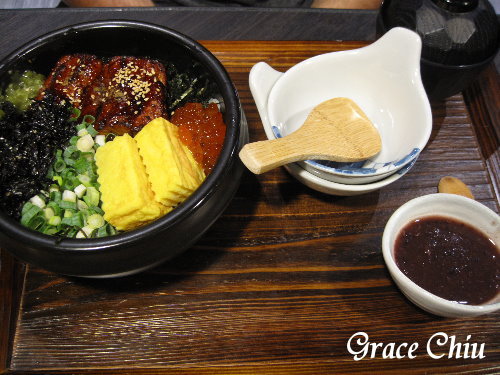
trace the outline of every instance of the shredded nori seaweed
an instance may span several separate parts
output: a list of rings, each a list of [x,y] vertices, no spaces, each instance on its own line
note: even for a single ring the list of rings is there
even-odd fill
[[[0,109],[6,113],[0,120],[0,206],[4,212],[14,218],[19,219],[23,204],[33,196],[49,186],[51,182],[47,177],[47,173],[54,160],[56,149],[62,149],[68,143],[71,136],[75,135],[75,123],[70,121],[71,111],[71,106],[67,104],[59,104],[52,96],[48,95],[43,100],[35,101],[25,112],[18,112],[10,102],[0,102]]]
[[[216,84],[212,82],[208,73],[199,62],[195,62],[182,72],[172,63],[166,62],[165,65],[167,73],[167,90],[166,94],[167,110],[169,115],[178,108],[188,102],[199,102],[206,105],[210,99],[216,98],[219,96],[216,91]]]

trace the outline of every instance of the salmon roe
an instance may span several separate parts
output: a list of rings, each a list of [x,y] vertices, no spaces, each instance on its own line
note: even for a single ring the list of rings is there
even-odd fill
[[[220,153],[225,136],[226,128],[220,111],[216,103],[211,103],[205,107],[200,103],[188,103],[178,109],[172,114],[171,122],[179,127],[179,135],[183,143],[189,148],[197,162],[203,167],[205,174],[210,173],[214,166]]]

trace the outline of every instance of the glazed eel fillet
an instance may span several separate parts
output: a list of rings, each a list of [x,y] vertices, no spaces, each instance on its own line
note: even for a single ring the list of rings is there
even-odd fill
[[[38,99],[43,98],[47,93],[51,93],[62,100],[67,100],[75,107],[81,110],[81,116],[90,115],[94,116],[96,120],[94,126],[97,131],[102,134],[114,133],[120,135],[127,133],[134,135],[144,126],[155,118],[166,116],[166,73],[164,65],[158,61],[144,58],[121,56],[112,57],[109,61],[105,62],[93,55],[77,54],[62,57],[48,76],[45,82]]]

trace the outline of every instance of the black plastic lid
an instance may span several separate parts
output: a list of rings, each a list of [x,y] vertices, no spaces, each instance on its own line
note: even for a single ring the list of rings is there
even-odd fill
[[[396,26],[405,27],[418,33],[422,39],[422,58],[431,62],[452,66],[458,66],[476,64],[489,59],[497,53],[500,43],[500,28],[498,18],[491,4],[485,0],[384,0],[379,18],[383,27],[382,33]]]
[[[459,13],[464,12],[468,12],[476,8],[478,4],[478,0],[431,0],[439,7],[451,12],[455,12]]]

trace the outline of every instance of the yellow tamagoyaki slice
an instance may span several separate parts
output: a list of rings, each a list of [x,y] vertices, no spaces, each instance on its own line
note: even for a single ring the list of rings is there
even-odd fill
[[[179,154],[178,154],[184,168],[183,172],[186,176],[188,182],[192,184],[194,191],[203,182],[206,176],[205,175],[202,166],[196,162],[190,150],[180,139],[178,128],[176,125],[170,123],[166,127],[170,137],[170,139],[175,148],[179,150]]]
[[[158,201],[164,205],[175,206],[187,198],[191,192],[191,186],[188,185],[182,172],[182,167],[181,162],[178,157],[177,152],[170,140],[168,132],[165,126],[163,118],[157,118],[146,125],[135,137],[142,160],[146,168],[152,188]]]
[[[185,184],[184,187],[189,190],[189,194],[193,192],[199,185],[193,178],[191,175],[191,166],[187,158],[186,153],[191,151],[181,142],[179,138],[178,127],[167,120],[162,118],[154,120],[160,122],[164,128],[166,137],[167,137],[166,141],[170,143],[174,151],[177,158],[177,162],[179,167],[179,172],[182,178],[183,183]]]
[[[130,230],[148,223],[162,216],[172,209],[158,203],[154,196],[146,171],[141,159],[135,140],[127,134],[117,137],[113,140],[98,148],[95,155],[98,172],[104,218],[119,230]]]
[[[152,188],[155,194],[155,198],[164,205],[175,206],[186,199],[201,183],[194,179],[191,175],[192,166],[186,153],[191,151],[181,143],[178,137],[178,128],[173,124],[163,118],[157,118],[146,125],[135,137],[142,160],[146,168]]]
[[[205,180],[206,176],[204,172],[203,168],[195,159],[193,155],[189,149],[186,155],[192,167],[193,176],[199,185]],[[183,145],[183,146],[187,148],[188,147]]]

